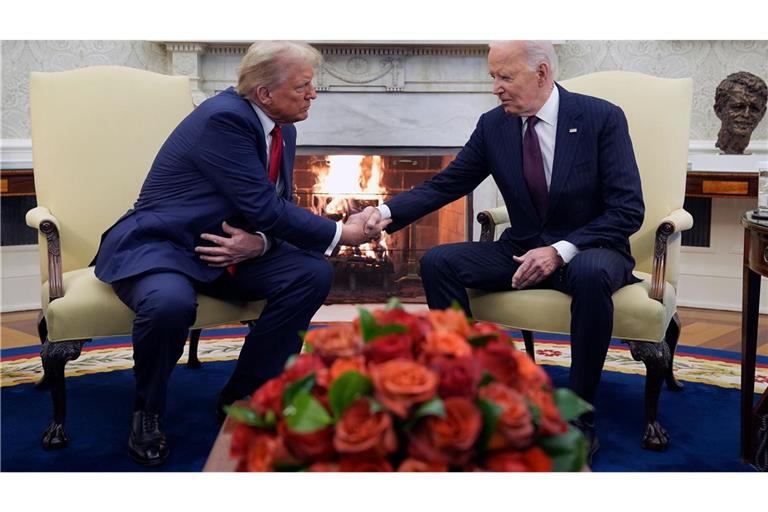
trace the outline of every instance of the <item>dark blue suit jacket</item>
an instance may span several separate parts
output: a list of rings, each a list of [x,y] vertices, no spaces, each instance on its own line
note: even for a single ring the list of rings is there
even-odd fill
[[[632,282],[631,271],[634,265],[629,246],[629,236],[641,227],[644,214],[641,184],[625,116],[620,108],[604,100],[569,92],[558,85],[560,97],[554,159],[548,208],[545,218],[540,218],[529,194],[522,172],[522,123],[520,117],[506,114],[501,106],[482,115],[470,139],[450,165],[435,177],[410,191],[400,194],[387,202],[394,222],[388,228],[389,233],[399,229],[428,213],[471,192],[491,173],[504,199],[511,221],[511,227],[505,230],[501,238],[516,242],[521,249],[527,250],[565,240],[582,249],[603,247],[615,249],[625,256],[627,263],[627,280]]]
[[[195,246],[208,244],[199,237],[204,232],[222,234],[221,225],[225,220],[234,225],[263,232],[273,239],[283,240],[306,250],[324,252],[333,240],[336,229],[334,222],[315,215],[291,203],[292,177],[297,132],[292,124],[283,127],[284,148],[280,173],[284,189],[283,197],[279,197],[265,170],[266,154],[264,129],[250,103],[231,88],[205,101],[179,124],[165,142],[155,159],[134,206],[104,234],[95,260],[97,277],[107,283],[145,273],[161,271],[177,271],[199,281],[208,282],[217,278],[225,269],[208,266],[194,251]]]

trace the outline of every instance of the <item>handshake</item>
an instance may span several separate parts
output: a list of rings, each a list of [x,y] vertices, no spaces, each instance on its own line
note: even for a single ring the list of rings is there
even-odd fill
[[[380,211],[376,208],[372,206],[368,206],[362,211],[349,216],[347,220],[342,227],[342,233],[339,242],[340,245],[356,246],[378,238],[382,230],[393,221],[390,219],[383,219]]]

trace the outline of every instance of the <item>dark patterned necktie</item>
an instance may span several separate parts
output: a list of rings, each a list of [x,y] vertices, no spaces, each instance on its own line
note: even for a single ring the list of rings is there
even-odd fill
[[[536,116],[530,116],[527,121],[527,128],[523,137],[523,173],[532,201],[538,212],[541,219],[544,219],[548,204],[548,192],[545,175],[542,155],[538,137],[535,130],[535,127],[539,120]]]

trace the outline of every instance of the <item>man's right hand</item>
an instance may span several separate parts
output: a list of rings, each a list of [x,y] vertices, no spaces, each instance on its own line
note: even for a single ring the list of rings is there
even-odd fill
[[[352,246],[362,244],[378,237],[383,229],[391,223],[391,219],[382,220],[380,213],[376,208],[370,206],[361,212],[350,216],[342,227],[342,233],[339,242],[342,245],[348,245]]]

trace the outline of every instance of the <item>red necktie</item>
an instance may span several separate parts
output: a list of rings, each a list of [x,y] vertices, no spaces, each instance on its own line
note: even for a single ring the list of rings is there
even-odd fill
[[[281,160],[283,146],[281,128],[276,123],[271,132],[272,138],[270,149],[268,176],[271,183],[276,184],[278,178]],[[236,265],[232,264],[232,265],[227,266],[227,272],[232,276],[234,276],[236,272]]]
[[[548,204],[548,190],[546,181],[542,155],[538,137],[535,131],[535,127],[539,119],[535,116],[530,116],[527,122],[527,128],[523,137],[523,174],[532,200],[542,220],[544,219]]]
[[[282,136],[280,126],[276,124],[271,132],[272,138],[270,150],[269,169],[268,175],[270,181],[275,185],[277,182],[280,167],[283,144]]]

